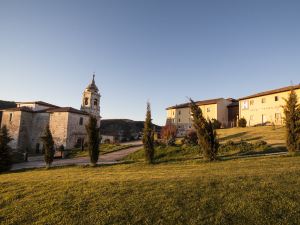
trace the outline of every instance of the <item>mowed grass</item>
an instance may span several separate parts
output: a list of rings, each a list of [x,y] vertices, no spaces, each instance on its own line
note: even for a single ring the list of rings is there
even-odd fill
[[[221,129],[217,130],[217,133],[221,143],[225,143],[225,142],[230,140],[233,141],[238,141],[242,140],[250,142],[254,142],[256,141],[263,140],[274,147],[278,147],[285,146],[285,127],[279,126],[274,127],[270,126],[262,126],[258,127],[255,127],[237,128]]]
[[[122,150],[127,149],[134,146],[135,145],[129,144],[122,144],[124,145],[118,144],[101,144],[100,147],[100,154],[104,154],[111,153],[113,152]],[[74,149],[68,154],[68,158],[86,157],[90,156],[89,155],[88,150],[86,149],[82,151],[83,150],[76,148],[78,149]]]
[[[275,156],[205,163],[196,161],[187,163],[164,163],[151,166],[141,163],[127,164],[92,168],[86,167],[70,167],[47,170],[43,169],[0,175],[0,224],[173,224],[300,224],[300,157]]]

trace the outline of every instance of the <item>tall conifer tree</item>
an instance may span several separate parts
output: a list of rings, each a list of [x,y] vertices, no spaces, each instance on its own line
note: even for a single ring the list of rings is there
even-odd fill
[[[300,107],[298,103],[298,98],[296,93],[294,89],[292,89],[288,97],[288,99],[285,99],[286,104],[284,107],[285,120],[286,130],[286,140],[287,148],[289,152],[294,152],[300,149]]]
[[[8,145],[11,140],[14,140],[9,136],[9,132],[6,126],[3,126],[0,130],[0,172],[8,171],[11,167],[12,163],[12,160],[10,154],[10,149],[9,145]]]
[[[98,162],[100,151],[100,129],[97,124],[97,120],[94,116],[90,116],[89,122],[86,126],[87,133],[88,137],[88,145],[90,160],[91,166],[96,166],[97,162]]]
[[[149,101],[147,104],[147,110],[146,117],[144,125],[143,136],[143,142],[145,153],[146,161],[151,164],[153,163],[154,159],[154,133],[152,121],[151,116],[151,109]]]
[[[44,152],[44,160],[46,164],[46,168],[49,169],[54,159],[55,150],[54,149],[54,143],[52,135],[50,130],[49,125],[47,125],[44,132],[43,136],[41,138],[43,144]]]
[[[191,98],[190,100],[190,107],[193,119],[193,124],[194,128],[196,131],[198,140],[198,144],[203,153],[203,155],[206,160],[213,161],[217,159],[217,156],[219,145],[216,132],[211,121],[204,118],[201,108],[197,106],[197,105]]]

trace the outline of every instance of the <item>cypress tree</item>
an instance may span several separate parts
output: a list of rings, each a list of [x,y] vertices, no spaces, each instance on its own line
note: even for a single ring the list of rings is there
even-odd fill
[[[11,140],[14,140],[9,136],[9,132],[6,126],[3,126],[0,130],[0,172],[8,171],[11,167],[12,163],[12,160],[9,152],[10,148],[9,145],[8,145]]]
[[[151,116],[151,109],[150,104],[148,101],[147,106],[146,118],[145,120],[143,134],[143,142],[145,154],[146,161],[150,164],[152,164],[154,160],[154,133],[152,121]]]
[[[54,153],[55,155],[54,147],[54,143],[52,135],[50,130],[49,125],[47,125],[44,132],[43,136],[41,138],[43,144],[44,152],[44,160],[46,164],[46,168],[49,169],[54,159]]]
[[[100,150],[100,146],[99,148],[100,142],[100,129],[97,124],[97,120],[95,117],[91,116],[90,117],[89,122],[86,126],[87,136],[88,134],[88,147],[89,151],[90,161],[91,166],[96,166],[97,163],[99,158]]]
[[[298,102],[298,98],[296,92],[292,89],[288,97],[288,99],[285,99],[286,104],[284,107],[285,120],[286,132],[286,140],[287,148],[289,152],[294,152],[298,150],[299,150],[300,140],[300,108]]]
[[[191,99],[190,100],[190,107],[193,119],[193,125],[195,130],[197,134],[198,142],[198,144],[203,153],[203,155],[206,160],[213,161],[217,159],[217,155],[219,146],[219,143],[217,137],[216,131],[214,128],[213,124],[210,120],[206,120],[203,115],[201,108],[197,106],[195,102]]]

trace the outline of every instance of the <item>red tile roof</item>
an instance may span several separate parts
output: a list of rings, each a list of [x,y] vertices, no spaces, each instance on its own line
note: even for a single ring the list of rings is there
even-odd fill
[[[262,92],[255,94],[240,98],[239,100],[242,100],[252,98],[259,97],[267,95],[279,93],[289,91],[293,88],[294,89],[300,89],[300,85],[290,85],[292,86],[282,87],[284,88],[275,89],[263,92]]]
[[[47,112],[51,113],[58,112],[67,112],[79,114],[86,115],[90,115],[87,112],[75,109],[76,108],[68,107],[61,107],[59,108],[55,108],[47,110]]]
[[[218,99],[214,99],[199,101],[195,102],[196,104],[200,106],[203,105],[215,104],[219,102],[217,101],[223,100],[223,98],[216,98]],[[167,108],[167,110],[172,109],[187,108],[188,106],[189,108],[190,102],[186,103],[185,103],[173,106]]]

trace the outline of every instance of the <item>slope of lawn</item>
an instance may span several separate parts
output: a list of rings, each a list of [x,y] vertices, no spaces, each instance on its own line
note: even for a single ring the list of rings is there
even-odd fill
[[[281,146],[285,146],[285,128],[276,126],[277,127],[267,126],[261,126],[257,127],[235,128],[223,129],[216,130],[219,137],[221,143],[223,143],[230,140],[233,141],[240,141],[241,139],[245,141],[252,142],[263,140],[267,142],[269,144],[275,147]]]
[[[230,141],[236,142],[237,143],[242,141],[252,143],[254,144],[258,142],[263,141],[267,142],[267,146],[263,148],[255,148],[250,150],[246,149],[237,149],[230,151],[222,151],[221,146],[218,155],[221,160],[224,159],[233,158],[243,156],[286,152],[285,141],[285,128],[283,127],[259,126],[261,127],[232,128],[228,129],[221,129],[217,130],[217,134],[219,139],[220,144],[223,145]],[[202,157],[198,147],[196,146],[190,146],[179,144],[182,142],[182,138],[176,141],[176,146],[163,147],[163,146],[156,147],[155,154],[155,160],[157,163],[175,161],[188,161],[201,159]],[[143,149],[138,151],[131,154],[125,158],[125,160],[134,161],[143,161],[145,157]]]
[[[212,163],[206,163],[199,161],[194,161],[190,163],[165,163],[152,166],[139,163],[91,168],[87,167],[70,167],[46,170],[42,169],[15,173],[0,174],[0,224],[173,224],[300,224],[300,157],[274,156],[223,161]]]
[[[127,149],[134,146],[135,145],[129,144],[122,144],[124,145],[118,144],[101,144],[100,147],[100,154],[104,154],[111,153],[113,152],[122,150]],[[87,149],[86,148],[83,152],[81,149],[72,149],[68,154],[68,158],[85,157],[87,157],[89,154]]]

